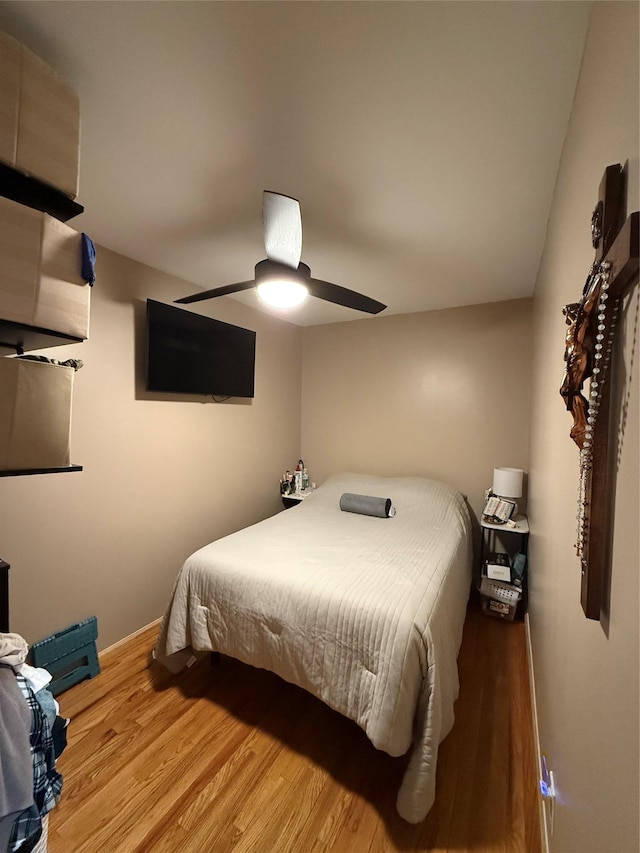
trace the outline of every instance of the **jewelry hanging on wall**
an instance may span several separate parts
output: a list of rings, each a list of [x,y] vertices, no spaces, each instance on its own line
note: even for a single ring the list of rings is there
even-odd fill
[[[639,212],[634,212],[625,219],[626,173],[619,163],[606,168],[600,187],[598,203],[591,216],[591,241],[596,253],[579,301],[565,306],[563,312],[568,327],[565,336],[565,372],[560,392],[574,420],[569,434],[579,449],[579,470],[576,549],[581,569],[581,604],[588,619],[600,619],[606,610],[611,563],[615,502],[615,472],[612,461],[619,420],[616,400],[612,393],[613,370],[612,357],[614,333],[620,305],[625,292],[639,281]],[[590,379],[588,392],[583,393],[583,384]]]
[[[591,473],[593,461],[593,440],[603,388],[606,381],[610,365],[614,334],[619,306],[617,299],[610,303],[608,294],[611,264],[605,261],[593,266],[590,274],[593,278],[598,292],[596,310],[595,342],[593,346],[593,363],[586,412],[586,422],[582,441],[579,452],[580,460],[580,472],[578,494],[577,531],[576,552],[583,562],[587,530],[587,506]],[[611,304],[609,320],[607,325],[607,309]]]

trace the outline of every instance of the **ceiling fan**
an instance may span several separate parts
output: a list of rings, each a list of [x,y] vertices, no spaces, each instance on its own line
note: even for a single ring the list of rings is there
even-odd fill
[[[312,278],[309,266],[300,261],[302,245],[302,225],[299,201],[295,199],[278,193],[263,191],[263,219],[264,239],[267,258],[255,265],[255,280],[236,283],[197,293],[175,300],[176,303],[191,303],[246,290],[256,287],[259,296],[269,304],[284,308],[299,304],[309,295],[340,305],[375,315],[386,308],[384,304],[357,292],[323,280]]]

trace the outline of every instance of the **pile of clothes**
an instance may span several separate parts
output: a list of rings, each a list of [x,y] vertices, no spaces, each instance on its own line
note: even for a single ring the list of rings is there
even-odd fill
[[[56,769],[56,760],[66,747],[66,731],[69,720],[60,716],[58,703],[48,688],[53,676],[45,669],[32,667],[26,661],[29,646],[19,634],[0,633],[0,853],[30,853],[36,849],[43,835],[43,820],[59,801],[63,779]]]

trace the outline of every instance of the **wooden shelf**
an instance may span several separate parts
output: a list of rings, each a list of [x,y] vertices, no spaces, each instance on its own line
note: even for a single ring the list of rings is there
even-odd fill
[[[5,164],[0,163],[0,195],[31,208],[47,213],[57,219],[64,222],[84,212],[84,207],[60,191],[37,179],[29,176]]]
[[[46,474],[56,473],[75,472],[82,471],[84,466],[78,465],[70,465],[68,466],[45,468],[22,469],[16,470],[0,471],[0,477],[23,476],[27,475]]]
[[[0,319],[0,355],[7,355],[1,349],[7,349],[18,353],[61,345],[84,342],[82,338],[71,336],[55,331]]]

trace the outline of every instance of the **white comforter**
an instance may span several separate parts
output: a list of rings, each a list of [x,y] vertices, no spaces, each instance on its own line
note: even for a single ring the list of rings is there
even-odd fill
[[[395,757],[413,749],[397,801],[398,812],[407,822],[421,822],[433,804],[438,745],[453,726],[453,705],[458,694],[457,660],[471,578],[471,544],[469,515],[463,495],[443,483],[419,478],[377,478],[365,475],[345,474],[332,477],[300,505],[202,548],[187,559],[179,575],[161,630],[155,656],[175,672],[182,668],[195,650],[216,650],[250,664],[269,670],[304,688],[342,714],[359,723],[375,746]],[[341,512],[339,498],[344,491],[391,498],[398,513],[390,519]]]

